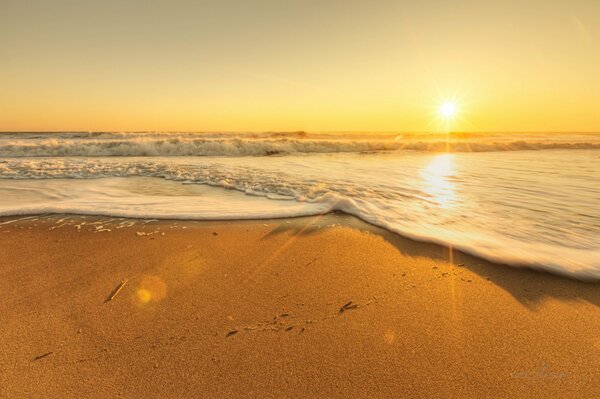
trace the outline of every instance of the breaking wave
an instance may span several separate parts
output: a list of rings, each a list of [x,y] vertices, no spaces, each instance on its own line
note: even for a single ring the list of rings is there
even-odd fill
[[[501,263],[538,268],[577,278],[600,280],[600,186],[599,151],[594,149],[580,151],[435,153],[421,151],[405,152],[348,153],[254,157],[227,156],[209,157],[81,157],[11,157],[0,160],[0,215],[18,215],[51,212],[97,214],[120,216],[198,219],[226,219],[298,216],[340,210],[407,237],[444,244]],[[329,144],[351,148],[354,142],[371,149],[375,140],[366,137],[349,142],[346,138],[274,137],[265,136],[250,138],[238,137],[227,140],[240,142],[243,148],[259,148],[263,141]],[[85,143],[97,141],[105,143],[167,140],[164,135],[151,135],[72,138],[55,135],[24,139],[21,143],[52,140],[62,141],[88,154],[99,149]],[[198,141],[200,135],[175,135],[173,146],[178,149],[182,141]],[[386,145],[395,146],[407,137],[395,139],[379,137]],[[560,144],[573,145],[574,137],[564,137]],[[220,142],[226,139],[215,134],[210,140]],[[8,143],[6,137],[0,140],[0,148]]]
[[[310,134],[302,132],[289,133],[235,134],[209,133],[54,133],[48,134],[20,133],[0,135],[0,157],[57,157],[140,156],[262,156],[313,153],[347,153],[413,151],[436,152],[479,152],[569,149],[600,149],[600,135],[583,135],[565,140],[560,136],[540,137],[528,135],[515,140],[513,135],[454,134],[449,136],[437,134],[422,135],[410,134]]]

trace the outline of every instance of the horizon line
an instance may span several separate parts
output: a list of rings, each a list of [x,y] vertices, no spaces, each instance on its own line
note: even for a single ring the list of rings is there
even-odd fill
[[[448,131],[434,130],[428,131],[422,130],[412,131],[390,130],[0,130],[0,134],[23,133],[182,133],[186,134],[201,133],[223,133],[227,134],[244,133],[254,134],[259,133],[287,133],[291,134],[298,133],[319,133],[323,134],[334,133],[349,133],[400,134],[446,134],[469,133],[498,134],[504,134],[508,133],[513,134],[543,133],[550,134],[600,134],[600,130],[573,130],[575,131],[561,130],[552,131],[544,130],[513,130],[458,130]]]

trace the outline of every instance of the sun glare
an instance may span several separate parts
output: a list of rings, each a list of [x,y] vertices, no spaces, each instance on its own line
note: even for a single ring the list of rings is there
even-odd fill
[[[429,164],[425,167],[421,173],[425,183],[424,186],[426,192],[437,205],[443,209],[447,209],[452,207],[456,201],[456,197],[453,180],[451,178],[455,172],[454,158],[454,154],[441,154],[433,157]]]
[[[448,119],[453,117],[455,115],[456,111],[456,107],[454,103],[450,102],[445,102],[440,106],[439,111],[439,112],[443,117]]]

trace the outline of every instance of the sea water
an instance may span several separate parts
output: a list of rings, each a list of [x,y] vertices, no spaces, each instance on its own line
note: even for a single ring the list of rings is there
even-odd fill
[[[499,263],[539,268],[578,278],[600,279],[600,134],[478,134],[290,133],[79,133],[0,133],[0,215],[24,215],[46,213],[95,214],[147,218],[214,219],[272,218],[319,214],[339,210],[407,237],[444,244]]]

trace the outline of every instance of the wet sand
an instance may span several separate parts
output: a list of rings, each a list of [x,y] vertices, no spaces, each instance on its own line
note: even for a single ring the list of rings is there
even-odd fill
[[[64,216],[0,219],[0,343],[0,397],[145,397],[385,398],[408,397],[520,397],[600,397],[600,286],[533,271],[494,264],[439,246],[411,241],[344,215],[334,214],[321,217],[258,221],[189,222]]]

